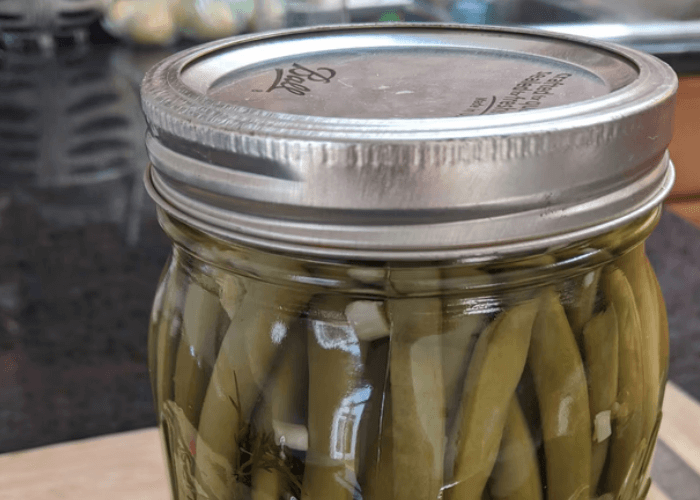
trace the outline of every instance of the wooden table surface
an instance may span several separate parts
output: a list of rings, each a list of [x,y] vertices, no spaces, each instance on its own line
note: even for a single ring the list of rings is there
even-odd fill
[[[4,500],[50,500],[59,499],[82,500],[170,500],[158,431],[154,428],[80,441],[71,442],[38,449],[0,455],[0,497]],[[700,498],[700,489],[693,490],[700,482],[700,405],[670,382],[667,387],[663,411],[664,416],[659,435],[661,442],[657,448],[652,474],[655,483],[647,500],[691,500]],[[685,461],[688,477],[678,477],[678,467],[671,463],[666,467],[661,463],[675,460]]]

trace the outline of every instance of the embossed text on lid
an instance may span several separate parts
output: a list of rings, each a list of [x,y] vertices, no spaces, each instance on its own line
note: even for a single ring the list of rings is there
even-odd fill
[[[358,34],[353,37],[334,33],[320,34],[314,39],[298,38],[270,44],[252,42],[231,53],[217,56],[188,67],[181,74],[186,85],[214,99],[243,106],[276,112],[329,117],[364,118],[440,118],[516,112],[545,108],[595,98],[609,93],[633,81],[637,76],[636,68],[628,61],[610,52],[571,42],[518,35],[506,37],[487,32],[451,33],[416,29],[408,36],[389,30]]]

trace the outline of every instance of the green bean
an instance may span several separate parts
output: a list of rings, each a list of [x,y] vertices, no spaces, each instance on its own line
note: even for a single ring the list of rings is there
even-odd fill
[[[162,410],[164,424],[163,429],[168,435],[168,441],[171,446],[170,452],[167,456],[172,469],[176,487],[173,491],[176,500],[185,500],[192,497],[195,491],[193,472],[193,458],[190,444],[196,435],[196,430],[181,407],[169,400],[164,403]]]
[[[485,320],[484,316],[469,309],[473,303],[467,298],[460,297],[445,299],[443,303],[442,363],[446,399],[449,406],[459,406],[450,404],[460,399],[462,394],[462,388],[466,373],[469,355],[476,341],[478,333],[483,330]],[[443,278],[447,281],[454,278],[468,281],[469,284],[488,283],[491,279],[488,274],[475,269],[467,268],[457,270],[443,270]]]
[[[176,444],[171,441],[171,433],[164,417],[165,403],[173,398],[173,370],[174,360],[178,347],[178,337],[176,329],[178,311],[182,305],[183,297],[182,288],[185,275],[182,270],[179,252],[175,248],[164,270],[156,295],[149,324],[149,364],[157,421],[160,427],[165,457],[171,457]],[[172,491],[178,492],[177,475],[172,460],[168,460],[168,474]]]
[[[217,277],[216,281],[220,291],[220,295],[219,299],[222,307],[226,312],[229,318],[233,318],[240,306],[242,300],[245,295],[245,281],[239,277],[228,273],[222,273]]]
[[[148,342],[148,357],[149,375],[156,411],[157,421],[160,425],[160,414],[163,392],[161,374],[162,367],[159,361],[162,355],[159,349],[162,342],[161,338],[166,330],[165,326],[166,320],[164,312],[168,308],[172,317],[172,306],[171,302],[173,290],[172,282],[177,263],[173,253],[168,258],[160,279],[149,319]]]
[[[477,268],[462,266],[442,269],[442,275],[446,288],[463,290],[471,293],[471,296],[446,297],[443,302],[443,332],[441,338],[442,366],[446,405],[446,429],[453,429],[459,414],[469,359],[480,332],[485,328],[486,316],[472,311],[474,290],[471,288],[492,284],[494,276]],[[457,453],[457,442],[448,439],[445,446],[444,471],[453,471],[455,458]]]
[[[657,413],[657,420],[650,437],[648,441],[649,445],[643,448],[643,453],[640,460],[639,475],[637,480],[635,483],[635,487],[639,488],[646,478],[647,482],[647,486],[650,480],[649,475],[649,468],[653,455],[659,432],[663,414],[661,410]],[[643,498],[645,497],[639,494],[639,498]],[[647,487],[646,485],[642,487]],[[644,495],[646,495],[645,491]]]
[[[591,492],[596,493],[608,452],[611,427],[611,413],[617,396],[618,384],[619,344],[618,321],[614,306],[611,302],[604,312],[597,315],[590,320],[583,330],[583,340],[586,366],[589,380],[589,407],[594,430],[591,454]]]
[[[640,335],[640,322],[635,303],[633,292],[628,281],[619,269],[609,268],[604,271],[602,281],[606,297],[613,305],[617,315],[619,338],[619,361],[617,403],[619,406],[614,417],[609,453],[609,465],[605,482],[605,491],[617,495],[625,485],[629,473],[635,466],[635,458],[641,454],[639,448],[643,441],[643,433],[644,417],[641,409],[644,402],[644,364]]]
[[[460,412],[454,428],[449,431],[448,440],[457,442],[457,449],[452,480],[454,486],[445,492],[447,500],[479,500],[496,460],[509,405],[525,365],[533,324],[538,308],[538,300],[532,299],[502,313],[486,328],[477,341],[469,365],[465,382]]]
[[[466,370],[470,352],[484,326],[485,320],[483,315],[465,313],[457,317],[445,315],[443,321],[445,325],[444,332],[441,338],[443,375],[446,398],[448,402],[459,401],[462,391],[463,382],[466,376]]]
[[[361,350],[367,352],[364,363],[363,381],[371,392],[368,400],[363,410],[359,425],[358,438],[358,464],[357,468],[364,497],[369,485],[368,475],[376,471],[377,461],[380,451],[376,448],[380,443],[382,427],[387,425],[386,414],[388,383],[388,370],[390,337],[371,342],[361,342]]]
[[[387,276],[388,278],[387,288],[398,296],[404,298],[410,296],[419,294],[426,295],[431,294],[435,296],[442,289],[443,281],[440,271],[438,269],[427,267],[421,267],[419,268],[405,268],[389,269]]]
[[[516,396],[513,396],[509,405],[508,412],[498,456],[491,475],[489,493],[492,500],[542,500],[542,488],[539,469],[535,447],[528,428],[528,424]]]
[[[340,296],[333,297],[329,296],[314,301],[313,311],[316,307],[323,311],[323,318],[319,320],[312,319],[308,339],[309,374],[308,415],[309,444],[302,488],[302,500],[352,499],[357,488],[356,479],[356,452],[357,430],[354,413],[365,404],[368,396],[366,388],[360,383],[363,367],[359,338],[345,317],[346,299]]]
[[[659,330],[659,363],[660,367],[659,371],[660,385],[659,404],[661,404],[668,374],[669,364],[669,327],[666,307],[661,288],[652,269],[650,269],[651,280],[654,284],[656,297],[659,307],[659,319],[660,323]]]
[[[516,394],[523,413],[528,424],[528,428],[536,448],[542,448],[543,444],[543,439],[539,405],[533,376],[531,371],[527,364],[526,365],[516,390]],[[543,463],[544,457],[540,457]],[[542,474],[544,474],[544,470],[541,470]]]
[[[281,492],[281,480],[279,471],[274,469],[270,470],[262,469],[256,469],[252,477],[252,483],[251,500],[279,500]]]
[[[541,306],[534,323],[528,358],[528,364],[532,373],[539,402],[546,460],[547,494],[549,500],[577,500],[589,498],[591,466],[591,431],[587,385],[583,365],[577,344],[563,308],[555,291],[549,288],[543,294]]]
[[[182,335],[175,362],[174,377],[174,400],[182,409],[193,426],[197,427],[202,403],[205,395],[215,357],[217,328],[221,326],[221,315],[223,311],[219,301],[219,297],[215,295],[193,282],[187,288],[182,321]]]
[[[151,366],[151,370],[155,372],[155,376],[153,380],[153,389],[157,412],[157,416],[160,420],[160,412],[165,401],[173,398],[173,366],[178,347],[178,336],[175,330],[176,324],[176,316],[181,308],[183,299],[184,275],[182,271],[177,250],[175,250],[163,275],[153,306],[153,316],[150,321],[149,338],[149,343],[154,349],[151,354],[155,362]]]
[[[638,241],[642,236],[642,234],[646,229],[651,230],[656,223],[652,219],[658,220],[659,212],[655,212],[641,217],[629,224],[615,230],[596,237],[591,241],[591,246],[605,250],[609,250],[613,252],[618,252],[628,246],[631,242]]]
[[[442,302],[437,298],[397,298],[388,300],[387,310],[392,330],[390,353],[390,380],[392,393],[394,488],[394,498],[406,499],[435,500],[439,497],[443,481],[443,470],[445,427],[445,403],[441,362]],[[416,286],[439,282],[439,272],[430,269],[393,273],[390,277],[394,289],[406,293],[412,292]]]
[[[585,325],[592,317],[595,304],[601,270],[597,269],[589,272],[575,280],[576,284],[573,295],[565,308],[572,330],[577,340],[579,347],[583,348],[582,334]]]
[[[444,307],[443,322],[444,331],[441,340],[443,376],[447,406],[446,424],[448,428],[453,428],[458,415],[468,366],[469,356],[475,345],[479,333],[483,331],[485,320],[483,315],[470,314],[461,307],[460,314],[452,314],[448,311],[456,304],[449,304]],[[448,440],[446,444],[444,467],[447,472],[453,470],[455,457],[457,452],[457,445],[455,441]]]
[[[196,480],[210,489],[210,496],[219,500],[233,500],[237,487],[234,474],[234,467],[239,461],[238,433],[244,424],[249,420],[256,400],[268,375],[282,339],[286,336],[290,322],[296,319],[308,299],[305,290],[290,290],[280,286],[251,280],[245,282],[246,292],[223,340],[202,407],[200,418],[196,460]]]
[[[167,466],[167,474],[173,496],[177,499],[178,485],[178,481],[176,469],[172,459],[174,446],[171,441],[169,426],[162,414],[162,406],[158,413],[158,430],[161,437],[162,452]]]
[[[307,341],[308,329],[305,321],[301,320],[291,325],[284,349],[283,358],[265,392],[269,403],[272,425],[275,430],[275,436],[284,437],[279,424],[290,424],[294,426],[306,425],[306,400],[309,383],[308,379],[309,369]],[[295,444],[297,440],[284,438],[289,447],[306,450],[307,446]]]
[[[251,485],[250,496],[251,500],[279,500],[283,490],[283,476],[277,468],[251,465]],[[262,420],[263,431],[268,433],[273,432],[273,425],[272,412],[269,407],[273,401],[266,401],[264,407],[265,416],[256,420]],[[254,449],[249,451],[255,452]],[[277,391],[273,391],[273,395]]]
[[[616,263],[627,279],[633,293],[640,322],[641,347],[643,355],[645,370],[644,384],[646,395],[643,403],[644,413],[643,434],[648,437],[655,423],[658,410],[660,387],[660,377],[659,328],[660,324],[659,313],[660,312],[655,290],[655,286],[651,279],[652,271],[647,261],[644,251],[644,244],[642,243],[630,252],[620,258]]]
[[[429,298],[389,300],[388,311],[393,330],[390,351],[390,379],[392,388],[393,432],[394,497],[404,499],[437,499],[442,488],[445,426],[445,405],[441,363],[441,332],[442,308],[440,299]]]
[[[381,431],[376,438],[374,445],[370,449],[370,453],[368,457],[368,463],[365,474],[367,482],[366,494],[362,497],[369,500],[382,500],[394,498],[394,471],[393,466],[394,462],[393,455],[393,419],[391,389],[388,385],[384,397],[384,403],[381,416],[380,427]]]
[[[308,447],[308,434],[303,417],[305,413],[306,399],[306,392],[308,385],[308,365],[306,343],[306,326],[301,320],[290,325],[281,361],[274,371],[270,381],[264,388],[261,407],[256,411],[263,414],[256,419],[262,422],[265,431],[274,435],[276,444],[282,443],[291,448],[306,451]],[[267,469],[262,466],[252,470],[252,481],[251,500],[277,500],[290,488],[289,479],[281,471],[275,468]],[[302,439],[298,439],[294,434],[301,435]]]

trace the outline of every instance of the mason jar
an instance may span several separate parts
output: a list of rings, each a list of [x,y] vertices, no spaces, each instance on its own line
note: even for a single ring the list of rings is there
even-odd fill
[[[142,99],[149,126],[147,188],[159,207],[160,223],[174,243],[155,298],[149,336],[152,385],[174,499],[332,500],[642,499],[650,486],[648,470],[659,426],[669,351],[665,305],[643,247],[675,178],[668,155],[677,79],[670,67],[649,55],[617,46],[527,30],[486,27],[396,24],[323,27],[222,40],[177,54],[156,65],[143,80]]]

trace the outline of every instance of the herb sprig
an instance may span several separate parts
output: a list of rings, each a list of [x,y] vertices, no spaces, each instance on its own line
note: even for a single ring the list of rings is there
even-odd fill
[[[248,421],[244,418],[240,401],[237,377],[233,372],[236,395],[235,399],[228,396],[238,415],[238,427],[235,438],[240,450],[233,464],[233,476],[236,481],[252,488],[252,477],[255,470],[278,471],[286,484],[286,488],[296,499],[301,497],[301,478],[303,474],[303,462],[286,451],[285,447],[276,442],[274,432],[258,429],[254,422]]]

